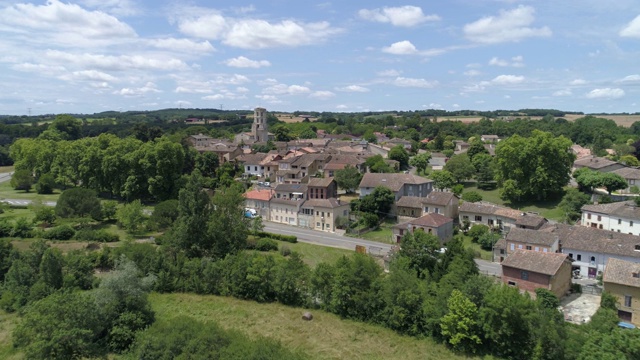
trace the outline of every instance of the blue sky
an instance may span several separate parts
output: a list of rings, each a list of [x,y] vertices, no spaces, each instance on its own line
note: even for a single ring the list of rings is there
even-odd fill
[[[0,1],[0,114],[89,113],[111,110],[148,110],[175,107],[246,109],[261,106],[274,111],[357,111],[443,109],[449,110],[466,109],[486,110],[532,108],[551,108],[588,112],[640,112],[640,0],[595,1],[589,0],[535,1],[461,0],[409,2],[387,1],[307,1],[293,0],[245,1],[81,0],[67,2],[55,0],[30,2]]]

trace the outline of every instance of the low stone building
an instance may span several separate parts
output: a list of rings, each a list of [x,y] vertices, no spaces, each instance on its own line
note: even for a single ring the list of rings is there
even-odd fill
[[[640,264],[613,258],[610,258],[603,276],[603,280],[604,290],[616,297],[617,301],[618,315],[621,320],[640,326]]]
[[[404,235],[409,232],[412,233],[420,229],[426,233],[430,233],[437,236],[442,244],[444,244],[452,238],[453,234],[453,219],[444,216],[439,214],[430,213],[421,217],[404,223],[398,224],[392,227],[393,241],[399,243]]]
[[[522,291],[526,291],[535,296],[535,290],[538,288],[543,288],[552,292],[560,298],[567,294],[570,288],[572,275],[571,265],[571,261],[566,254],[556,253],[548,253],[518,249],[511,254],[501,263],[502,269],[502,280],[505,284],[517,287]]]

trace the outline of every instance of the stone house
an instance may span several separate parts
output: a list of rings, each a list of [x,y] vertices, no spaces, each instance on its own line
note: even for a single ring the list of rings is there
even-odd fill
[[[635,201],[628,201],[626,202],[618,202],[605,204],[589,205],[585,205],[581,208],[582,212],[581,225],[588,227],[612,231],[627,234],[640,235],[640,207],[636,206]]]
[[[622,321],[629,322],[640,327],[640,264],[612,258],[607,262],[607,267],[603,275],[603,280],[604,290],[615,296],[617,300],[618,316]]]
[[[525,229],[514,227],[508,231],[505,237],[496,242],[494,249],[494,261],[502,262],[509,255],[518,250],[528,250],[549,253],[560,252],[560,238],[558,234],[544,231]]]
[[[611,172],[615,170],[621,169],[626,166],[622,164],[602,157],[589,156],[574,160],[573,170],[581,168],[586,167],[592,170],[602,172]]]
[[[453,219],[444,216],[439,214],[429,213],[419,218],[414,219],[404,223],[398,224],[392,227],[392,233],[393,241],[399,243],[404,235],[409,232],[412,233],[419,230],[436,235],[440,241],[442,245],[451,239],[453,235]]]
[[[435,191],[431,191],[426,197],[406,196],[401,197],[396,203],[397,211],[397,215],[402,218],[398,221],[409,221],[409,218],[415,218],[420,217],[428,213],[434,213],[443,215],[450,218],[457,219],[458,217],[458,208],[459,200],[457,196],[451,192]]]
[[[338,197],[337,184],[332,177],[322,178],[316,178],[314,177],[309,179],[309,182],[307,183],[308,193],[308,199],[323,199],[336,198]]]
[[[339,199],[333,198],[327,199],[312,199],[308,200],[302,205],[301,212],[301,216],[307,216],[305,225],[300,224],[300,226],[304,226],[316,230],[328,232],[335,232],[337,227],[336,220],[340,217],[348,218],[350,206],[348,202],[341,202]]]
[[[629,194],[632,186],[636,186],[640,187],[640,169],[629,167],[626,167],[612,171],[610,172],[619,175],[625,179],[628,183],[628,187],[624,189],[619,190],[620,193],[625,194]]]
[[[546,219],[536,214],[524,212],[486,202],[478,202],[474,203],[468,202],[464,202],[458,207],[460,224],[464,224],[468,222],[470,225],[477,224],[482,224],[491,227],[516,227],[537,230],[547,223]]]
[[[547,289],[560,298],[567,294],[571,286],[572,272],[571,261],[566,254],[523,250],[518,249],[511,254],[501,263],[502,271],[502,281],[509,286],[514,286],[522,291],[526,291],[535,296],[535,289],[540,288]]]
[[[410,174],[388,173],[365,173],[359,185],[360,198],[372,193],[377,186],[382,186],[388,188],[394,193],[396,202],[403,196],[426,197],[433,189],[433,181],[419,176]]]

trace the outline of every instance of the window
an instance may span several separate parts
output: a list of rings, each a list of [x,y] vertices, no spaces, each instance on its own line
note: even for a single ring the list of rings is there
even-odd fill
[[[317,227],[320,227],[320,222],[317,222]]]
[[[511,243],[510,246],[510,250],[514,251],[515,249],[515,244]]]
[[[539,247],[535,247],[535,251],[540,251],[540,248]]]
[[[634,250],[636,251],[640,251],[640,244],[639,246],[638,244],[634,246]]]
[[[516,283],[512,281],[508,281],[508,285],[511,286],[516,286]]]
[[[526,246],[526,250],[532,250],[532,247],[530,246]]]
[[[572,259],[573,259],[573,254],[571,253],[569,253],[569,258]]]
[[[521,279],[524,280],[528,280],[529,273],[528,272],[523,270],[522,272],[521,270]]]
[[[599,229],[603,229],[603,224],[600,224],[599,227]]]
[[[258,170],[256,165],[255,167],[254,165],[254,171],[257,171]]]
[[[591,256],[590,261],[593,263],[595,263],[596,260],[594,259],[596,259],[595,256]]]
[[[546,253],[548,251],[547,248],[543,248],[543,252]]]
[[[591,215],[589,212],[587,215],[587,219],[591,219]]]
[[[523,249],[523,245],[521,244],[519,244],[518,247],[518,249]]]
[[[600,221],[602,220],[601,216],[599,214],[597,220]]]
[[[504,249],[500,249],[500,254],[503,255],[505,253]]]
[[[577,261],[581,261],[581,256],[579,253],[577,256]]]
[[[319,211],[316,211],[316,216],[319,216]]]
[[[476,215],[475,217],[475,221],[480,221],[481,223],[482,219],[482,216]]]
[[[329,230],[331,226],[329,225],[331,224],[326,224],[326,229]]]
[[[425,213],[428,213],[429,211],[429,207],[425,207],[424,210]],[[468,216],[467,216],[462,217],[468,219]]]
[[[468,220],[469,218],[469,216],[465,215],[463,216],[463,220]],[[425,212],[427,212],[428,208],[426,208]]]
[[[621,219],[618,219],[618,225],[621,225]]]
[[[439,210],[441,210],[439,208],[435,208],[435,213],[438,214],[439,214]]]
[[[627,307],[631,307],[632,303],[632,296],[628,295],[625,295],[624,300],[624,306]]]

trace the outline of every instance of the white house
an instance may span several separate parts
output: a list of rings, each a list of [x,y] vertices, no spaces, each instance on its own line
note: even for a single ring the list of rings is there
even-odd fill
[[[590,205],[584,205],[582,208],[582,216],[581,223],[583,226],[616,232],[625,234],[640,235],[640,208],[631,200],[626,202],[618,202],[606,204]]]

